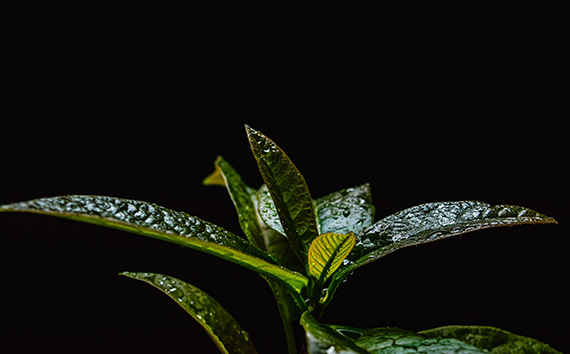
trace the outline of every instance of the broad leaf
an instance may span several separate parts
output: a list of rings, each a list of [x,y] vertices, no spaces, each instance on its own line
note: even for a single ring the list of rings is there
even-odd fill
[[[201,290],[187,283],[175,278],[164,275],[152,273],[143,273],[123,272],[122,275],[145,282],[157,288],[166,294],[185,310],[203,327],[222,353],[229,354],[256,354],[257,352],[249,338],[249,334],[242,329],[236,321],[220,304],[207,294]]]
[[[445,238],[487,228],[525,224],[536,224],[557,223],[554,219],[529,209],[520,206],[504,205],[492,206],[486,203],[475,201],[460,201],[456,202],[441,202],[424,204],[400,211],[377,222],[359,234],[353,251],[348,255],[346,264],[341,265],[339,272],[335,273],[334,278],[329,287],[329,293],[333,293],[344,278],[357,268],[381,258],[390,253],[405,247],[436,241]]]
[[[60,217],[122,230],[170,242],[211,254],[258,272],[286,285],[296,292],[300,292],[307,284],[307,279],[298,273],[290,271],[278,265],[273,258],[241,238],[218,226],[182,212],[175,211],[147,202],[100,196],[74,195],[39,199],[0,206],[0,212],[27,212]]]
[[[364,229],[372,225],[374,221],[374,213],[375,209],[372,203],[370,188],[370,184],[365,184],[353,188],[349,188],[336,192],[330,194],[324,197],[317,199],[315,203],[321,233],[327,233],[331,232],[338,233],[347,233],[352,232],[356,235],[361,233]]]
[[[271,140],[261,133],[246,126],[247,133],[252,150],[262,176],[270,192],[278,211],[282,226],[294,251],[301,262],[306,262],[306,256],[308,245],[318,234],[317,226],[313,204],[307,185],[303,177],[284,152]]]
[[[304,328],[306,334],[307,354],[368,354],[369,352],[357,346],[354,341],[340,334],[326,325],[319,323],[308,311],[303,313],[300,323]]]
[[[398,354],[402,353],[409,354],[433,354],[450,353],[473,354],[482,354],[487,352],[477,347],[452,338],[442,338],[438,337],[430,338],[426,336],[406,330],[395,328],[379,328],[373,329],[362,330],[362,334],[354,343],[372,354]]]
[[[252,198],[256,192],[255,190],[244,183],[240,176],[231,165],[220,156],[218,156],[215,162],[215,172],[202,181],[206,185],[220,185],[226,187],[237,211],[240,225],[245,235],[252,244],[265,251],[266,247],[264,240],[263,233],[258,222],[255,204]]]
[[[438,328],[422,331],[419,333],[429,338],[437,337],[446,338],[453,338],[474,346],[487,350],[492,353],[527,354],[562,354],[550,346],[534,339],[514,334],[497,328],[482,326],[446,326]]]
[[[314,240],[309,248],[308,257],[309,273],[311,277],[321,284],[337,270],[351,250],[355,243],[355,237],[353,233],[343,234],[331,233],[327,233],[321,235]]]

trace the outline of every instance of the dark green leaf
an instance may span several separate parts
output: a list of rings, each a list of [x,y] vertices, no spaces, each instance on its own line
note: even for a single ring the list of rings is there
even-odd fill
[[[341,266],[340,271],[334,275],[334,279],[329,288],[329,292],[334,292],[342,280],[356,268],[372,262],[390,253],[405,247],[434,241],[449,237],[487,228],[525,224],[536,224],[557,223],[554,219],[524,207],[508,205],[501,205],[491,206],[486,203],[475,201],[459,201],[457,202],[443,202],[422,204],[396,213],[377,222],[358,235],[356,244],[352,251],[347,258],[349,262]]]
[[[205,185],[221,185],[226,187],[237,211],[240,225],[248,239],[252,244],[265,251],[266,247],[264,240],[263,233],[258,222],[255,204],[253,199],[255,195],[256,190],[246,185],[239,175],[231,165],[219,155],[215,162],[215,171],[203,181]]]
[[[405,330],[396,328],[379,328],[373,329],[362,330],[362,334],[354,343],[372,354],[431,354],[452,353],[473,354],[482,354],[487,352],[481,349],[458,340],[450,338],[429,338],[420,334]]]
[[[145,282],[157,288],[167,295],[185,310],[203,327],[222,353],[229,354],[256,354],[257,352],[249,338],[249,334],[242,329],[236,321],[220,304],[207,294],[201,290],[187,283],[173,277],[152,273],[142,273],[124,272],[122,275]]]
[[[308,311],[303,313],[300,323],[304,328],[306,334],[307,346],[307,350],[308,354],[367,354],[369,352],[355,345],[353,340],[330,328],[330,326],[324,325],[315,320],[313,316]]]
[[[122,230],[170,242],[205,252],[238,264],[290,286],[293,291],[300,292],[308,282],[306,278],[296,272],[292,272],[276,264],[275,260],[243,239],[218,226],[182,212],[175,211],[150,203],[132,200],[101,196],[74,195],[39,199],[0,206],[0,212],[27,212],[60,217]]]
[[[290,243],[298,258],[305,264],[308,245],[318,234],[317,226],[313,204],[307,185],[303,177],[284,152],[271,140],[261,133],[246,126],[247,133],[252,150],[262,176],[267,185],[279,214],[282,225]]]
[[[316,200],[316,207],[321,233],[327,233],[332,232],[345,234],[351,232],[355,234],[359,234],[366,228],[372,225],[374,221],[374,213],[375,209],[372,203],[370,188],[369,183],[352,188],[348,188],[331,194]]]
[[[448,338],[453,338],[474,346],[485,349],[494,354],[562,354],[546,344],[534,339],[514,334],[497,328],[482,326],[447,326],[419,332],[429,338],[437,337]]]

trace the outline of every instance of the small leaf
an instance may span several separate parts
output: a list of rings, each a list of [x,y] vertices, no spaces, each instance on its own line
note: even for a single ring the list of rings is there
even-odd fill
[[[266,248],[262,231],[257,218],[256,208],[253,200],[256,190],[246,185],[240,176],[231,165],[219,155],[215,162],[215,171],[203,181],[207,185],[220,185],[226,187],[238,214],[238,220],[243,231],[250,242],[265,252]]]
[[[281,148],[271,140],[261,133],[246,126],[249,142],[263,179],[269,190],[279,214],[282,225],[290,243],[298,258],[304,263],[306,262],[306,255],[309,243],[318,235],[318,231],[313,204],[306,182],[301,174]]]
[[[375,209],[372,203],[370,188],[369,183],[352,188],[348,188],[331,194],[316,200],[316,207],[321,234],[330,232],[341,233],[353,232],[355,234],[359,234],[366,228],[372,225],[374,221],[374,213]]]
[[[370,353],[354,344],[354,341],[340,334],[326,325],[319,323],[308,311],[303,313],[300,322],[304,329],[306,334],[307,344],[307,354],[367,354]]]
[[[175,278],[169,276],[153,273],[143,273],[125,272],[120,274],[122,275],[145,282],[157,288],[167,295],[185,310],[203,327],[219,349],[221,353],[228,354],[256,354],[257,352],[250,339],[248,333],[243,330],[236,321],[221,305],[205,292],[187,283]]]
[[[269,227],[285,236],[285,232],[282,226],[277,209],[274,203],[266,183],[259,188],[256,194],[256,198],[258,207],[258,211],[259,215],[264,223]]]
[[[492,353],[527,354],[562,354],[549,346],[535,339],[514,334],[507,331],[496,328],[483,326],[446,326],[438,328],[423,331],[419,332],[429,338],[437,337],[448,338],[453,338],[474,346],[487,350]]]
[[[293,291],[299,292],[307,285],[308,280],[300,274],[279,266],[275,260],[243,239],[216,225],[182,212],[175,211],[150,203],[111,197],[99,196],[73,195],[38,199],[0,206],[0,212],[25,212],[41,214],[75,220],[130,232],[159,239],[208,253],[250,269],[267,276],[289,287]]]
[[[336,271],[353,247],[355,243],[355,237],[353,233],[344,234],[330,233],[326,233],[316,238],[312,243],[309,249],[308,256],[309,273],[318,283],[322,283]]]

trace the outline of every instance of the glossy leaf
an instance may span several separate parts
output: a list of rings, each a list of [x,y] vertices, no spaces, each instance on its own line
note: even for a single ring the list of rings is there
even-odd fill
[[[28,212],[65,218],[122,230],[167,241],[214,255],[245,267],[267,276],[288,286],[294,291],[299,292],[305,287],[308,281],[304,276],[279,266],[274,259],[245,240],[218,226],[182,212],[175,211],[150,203],[111,197],[98,196],[74,195],[39,199],[0,206],[0,212]]]
[[[436,241],[445,238],[487,228],[525,224],[536,224],[557,223],[554,219],[524,207],[508,205],[500,205],[492,206],[486,203],[475,201],[460,201],[456,202],[445,202],[429,203],[420,205],[400,211],[377,222],[358,235],[355,246],[347,258],[348,262],[340,267],[329,287],[329,292],[333,293],[344,278],[357,268],[372,262],[390,253],[405,247]]]
[[[280,217],[281,223],[291,245],[297,256],[302,262],[306,262],[306,256],[309,244],[318,234],[317,226],[313,204],[306,182],[301,174],[281,148],[263,134],[246,126],[247,133],[252,151],[262,176],[270,192]]]
[[[243,330],[232,316],[216,301],[210,296],[201,290],[187,283],[175,278],[169,276],[153,273],[143,273],[123,272],[122,275],[145,282],[157,288],[167,295],[185,310],[203,327],[222,353],[229,354],[256,354],[257,352],[253,344],[249,338],[249,334]]]
[[[266,246],[262,231],[258,221],[255,203],[253,199],[255,195],[256,190],[246,185],[240,176],[231,165],[220,156],[218,156],[215,162],[215,171],[202,182],[206,185],[220,185],[226,187],[238,214],[239,223],[245,235],[252,244],[265,251],[266,251]]]
[[[485,350],[495,353],[524,354],[562,354],[549,346],[535,339],[514,334],[507,331],[496,328],[483,326],[447,326],[419,332],[423,335],[429,338],[437,337],[446,338],[453,338]]]
[[[350,233],[359,234],[365,229],[373,224],[374,220],[374,213],[375,209],[372,203],[371,193],[369,184],[365,184],[353,188],[349,188],[338,191],[316,200],[316,209],[321,233],[327,233],[331,232],[338,233]]]
[[[336,271],[353,247],[355,243],[355,237],[353,233],[343,234],[331,233],[327,233],[321,235],[314,240],[309,248],[308,257],[309,273],[318,283],[322,283]]]
[[[275,230],[276,226],[280,228],[280,223],[272,200],[266,187],[263,187],[258,191],[246,185],[240,176],[230,164],[221,157],[218,157],[215,163],[216,171],[209,176],[203,181],[207,185],[221,185],[226,187],[236,209],[241,227],[250,242],[267,253],[272,256],[282,265],[297,272],[304,273],[305,269],[296,256],[291,247],[281,228],[281,232]],[[270,209],[274,215],[274,219],[266,221],[263,219],[268,217]],[[270,226],[266,225],[269,221]]]
[[[258,207],[258,211],[259,215],[265,224],[269,227],[281,234],[285,235],[285,232],[282,226],[277,209],[274,203],[270,192],[266,184],[264,184],[259,189],[256,194],[256,198]]]
[[[304,329],[306,334],[307,354],[368,354],[369,352],[355,345],[354,341],[344,336],[327,326],[320,323],[308,312],[304,312],[300,322]]]
[[[401,329],[395,328],[378,328],[372,329],[362,330],[362,334],[355,342],[356,345],[364,349],[371,354],[398,354],[402,353],[409,354],[433,354],[450,353],[473,354],[482,354],[488,352],[475,346],[463,342],[456,339],[435,337],[429,338],[424,335]]]

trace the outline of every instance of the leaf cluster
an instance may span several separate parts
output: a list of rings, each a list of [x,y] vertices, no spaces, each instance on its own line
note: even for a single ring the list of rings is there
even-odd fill
[[[235,207],[244,237],[236,235],[219,226],[183,212],[174,211],[148,202],[101,196],[74,195],[39,199],[0,206],[0,211],[45,214],[118,229],[166,241],[211,254],[259,273],[267,282],[275,296],[283,322],[289,354],[297,353],[292,326],[299,321],[307,334],[304,349],[309,353],[436,353],[447,352],[478,353],[487,352],[556,352],[540,342],[488,327],[448,327],[416,333],[394,328],[364,329],[325,325],[317,322],[343,280],[358,268],[375,261],[396,250],[486,228],[525,224],[556,223],[554,219],[524,207],[509,205],[491,205],[477,201],[461,201],[428,203],[412,207],[375,221],[370,185],[366,184],[344,189],[313,200],[303,176],[280,147],[260,132],[246,126],[247,136],[264,184],[256,189],[246,184],[236,170],[222,157],[216,158],[214,172],[204,180],[204,185],[221,185],[227,189]],[[181,280],[160,274],[124,272],[125,276],[146,282],[161,290],[175,301],[203,326],[222,353],[256,353],[248,335],[218,303],[203,291]]]

